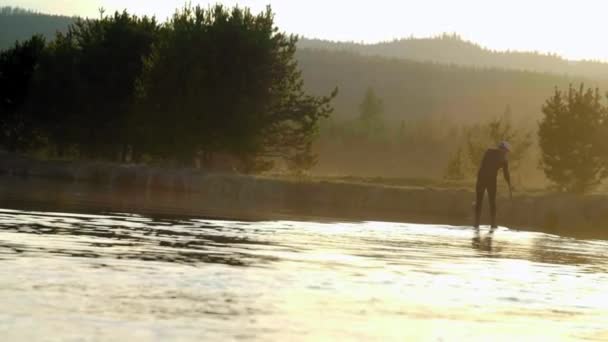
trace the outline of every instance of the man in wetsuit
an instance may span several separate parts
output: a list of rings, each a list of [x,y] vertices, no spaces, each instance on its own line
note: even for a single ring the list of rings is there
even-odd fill
[[[507,155],[510,150],[509,144],[503,141],[494,149],[488,149],[485,153],[478,172],[476,188],[475,217],[475,228],[479,228],[482,204],[485,191],[487,190],[489,199],[491,218],[491,222],[492,232],[496,227],[496,202],[497,180],[497,176],[499,169],[503,169],[504,177],[511,192],[511,187],[510,176],[508,166]]]

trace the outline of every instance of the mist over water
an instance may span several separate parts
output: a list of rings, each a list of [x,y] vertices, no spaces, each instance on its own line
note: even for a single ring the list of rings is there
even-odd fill
[[[470,228],[381,222],[302,222],[288,221],[254,222],[155,218],[123,214],[92,215],[0,210],[0,332],[5,340],[215,340],[479,340],[533,340],[608,339],[608,283],[605,241],[568,239],[550,235],[499,229],[491,240],[485,232],[478,241]]]

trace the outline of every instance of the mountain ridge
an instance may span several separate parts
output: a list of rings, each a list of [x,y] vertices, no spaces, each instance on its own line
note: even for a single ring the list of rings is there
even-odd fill
[[[608,78],[608,63],[595,60],[569,60],[553,53],[544,53],[525,51],[502,51],[487,49],[476,43],[462,39],[458,34],[443,34],[439,36],[427,38],[404,38],[370,44],[365,44],[353,42],[339,42],[317,39],[302,38],[299,42],[299,48],[338,51],[346,51],[363,55],[403,59],[444,64],[452,64],[480,68],[495,68],[541,72],[546,72],[564,75],[575,75],[593,78]]]

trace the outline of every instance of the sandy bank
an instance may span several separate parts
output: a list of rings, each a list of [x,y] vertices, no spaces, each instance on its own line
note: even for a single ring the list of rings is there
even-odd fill
[[[25,207],[94,210],[222,217],[237,219],[272,219],[283,218],[397,221],[459,225],[470,225],[472,221],[471,204],[474,197],[470,190],[438,189],[415,187],[399,187],[324,181],[292,181],[233,174],[217,174],[185,169],[166,169],[140,166],[97,163],[37,161],[13,156],[3,155],[0,159],[0,205],[7,207]],[[581,196],[555,194],[517,196],[512,200],[503,197],[499,198],[499,224],[514,228],[546,232],[579,237],[608,238],[608,196],[598,195]]]

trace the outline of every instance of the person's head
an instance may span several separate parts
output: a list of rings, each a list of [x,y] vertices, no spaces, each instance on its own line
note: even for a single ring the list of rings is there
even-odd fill
[[[498,144],[498,149],[502,151],[506,154],[506,153],[510,152],[511,148],[509,143],[507,141],[503,141]]]

